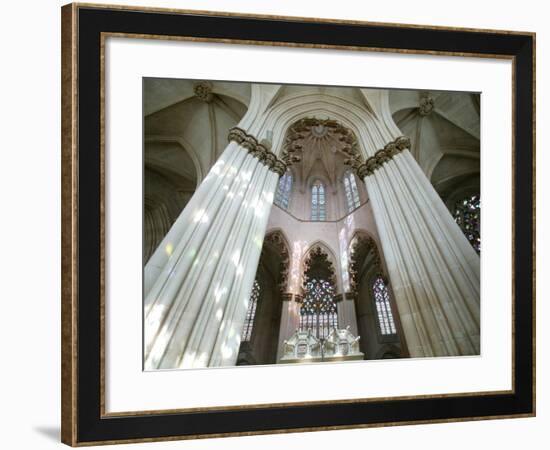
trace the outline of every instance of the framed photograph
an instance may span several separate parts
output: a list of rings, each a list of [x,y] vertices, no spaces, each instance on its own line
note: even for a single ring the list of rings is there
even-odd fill
[[[80,4],[62,7],[62,441],[73,446],[535,416],[535,227],[534,223],[535,41],[534,33]]]

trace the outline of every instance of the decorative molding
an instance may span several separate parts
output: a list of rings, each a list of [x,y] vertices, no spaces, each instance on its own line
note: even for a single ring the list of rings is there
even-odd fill
[[[307,283],[310,279],[315,277],[316,274],[312,274],[311,272],[320,266],[327,272],[326,280],[332,284],[335,289],[336,283],[335,269],[332,261],[330,260],[329,255],[320,245],[316,245],[309,253],[304,263],[304,273],[302,287],[305,293]]]
[[[406,149],[410,149],[410,140],[407,136],[402,136],[389,143],[382,149],[377,151],[373,156],[368,158],[366,161],[362,162],[362,157],[359,155],[344,161],[347,165],[351,166],[360,179],[363,179],[367,176],[373,174],[375,170],[379,168],[385,163],[391,160],[396,155]]]
[[[344,295],[340,293],[341,294],[336,294],[334,297],[334,301],[337,303],[342,301],[343,299],[344,301]]]
[[[303,142],[309,134],[317,140],[330,139],[340,147],[337,149],[349,158],[356,158],[360,157],[357,139],[353,131],[334,120],[330,119],[304,118],[299,120],[290,126],[285,136],[282,154],[282,158],[288,166],[300,161],[301,157],[295,154],[303,152]]]
[[[265,144],[259,143],[255,137],[247,133],[239,127],[234,127],[229,130],[228,140],[235,142],[248,150],[249,154],[257,158],[260,162],[268,167],[272,171],[281,176],[286,172],[288,166],[285,161],[278,158],[274,153],[269,150]]]
[[[212,85],[209,81],[201,81],[194,84],[193,89],[195,96],[201,100],[207,103],[211,102],[213,98]]]
[[[292,301],[293,297],[293,294],[288,292],[281,294],[281,297],[283,302],[288,301],[288,302]]]
[[[286,134],[281,158],[288,167],[302,158],[296,154],[303,152],[303,140],[310,134],[318,139],[324,139],[331,136],[337,140],[340,145],[339,149],[347,158],[344,163],[352,168],[361,180],[371,174],[384,163],[390,160],[398,153],[406,149],[410,149],[410,139],[404,136],[398,137],[365,161],[360,151],[357,139],[353,131],[334,120],[330,119],[304,118],[290,126]]]

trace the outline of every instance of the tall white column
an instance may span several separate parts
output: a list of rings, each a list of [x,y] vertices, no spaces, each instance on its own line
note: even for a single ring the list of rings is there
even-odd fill
[[[230,134],[230,143],[149,261],[145,269],[145,369],[217,366],[235,364],[240,343],[240,334],[244,321],[264,236],[270,209],[280,173],[284,173],[285,167],[270,151],[241,129],[233,129]]]
[[[358,334],[357,316],[356,314],[355,301],[353,296],[351,293],[341,294],[337,300],[338,323],[338,327],[342,329],[350,326],[350,332],[355,336],[359,335]]]
[[[407,138],[399,138],[360,166],[358,173],[364,178],[371,202],[402,326],[411,357],[480,354],[480,286],[479,257],[465,237],[440,198],[408,150],[409,143]]]
[[[284,341],[290,338],[295,331],[299,328],[300,320],[300,309],[301,305],[299,296],[288,293],[283,295],[280,325],[277,354],[277,363],[283,355],[283,349]]]

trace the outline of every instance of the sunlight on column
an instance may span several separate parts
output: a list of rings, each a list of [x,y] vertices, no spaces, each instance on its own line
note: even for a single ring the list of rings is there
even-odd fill
[[[145,329],[157,329],[160,323],[164,316],[166,310],[166,306],[161,304],[155,304],[151,309],[146,316],[145,323]]]
[[[225,160],[221,159],[214,164],[203,181],[204,182],[208,180],[212,177],[214,176],[219,177],[225,164]]]
[[[274,196],[273,192],[267,191],[266,193],[265,189],[262,194],[266,202],[272,203]]]
[[[219,285],[215,290],[214,295],[215,303],[219,303],[219,302],[224,294],[227,292],[227,287],[221,287],[220,289]]]
[[[263,239],[264,239],[263,235],[257,235],[253,237],[253,242],[256,246],[256,247],[261,249],[263,245]]]
[[[236,267],[238,267],[239,262],[240,258],[240,249],[237,249],[233,254],[231,258],[231,260],[235,266]]]
[[[291,285],[294,291],[298,293],[300,283],[301,275],[300,265],[303,251],[306,244],[306,241],[295,241],[292,246],[292,257],[291,272]]]
[[[195,361],[192,363],[193,367],[207,367],[209,357],[208,352],[202,352],[199,357],[197,357]]]
[[[146,367],[150,369],[155,369],[159,366],[161,359],[161,355],[158,354],[158,352],[153,352],[153,346],[158,349],[162,349],[166,348],[167,344],[168,344],[169,338],[165,333],[159,333],[161,334],[154,339],[154,342],[150,342],[149,345],[151,345],[151,350],[150,348],[151,353],[147,359],[146,363]]]
[[[355,224],[354,215],[352,214],[350,215],[348,215],[345,220],[345,224],[348,230],[351,230],[355,228]]]
[[[199,222],[203,223],[207,223],[209,218],[207,214],[205,209],[199,209],[194,215],[193,220],[195,223],[199,223]]]
[[[341,256],[341,262],[342,278],[344,291],[348,291],[350,289],[349,280],[349,274],[348,269],[349,265],[348,258],[346,229],[342,228],[339,233],[339,240]]]
[[[173,252],[173,245],[172,243],[168,243],[165,247],[165,251],[168,256],[171,256]]]
[[[242,264],[239,264],[236,271],[236,278],[241,278],[244,272],[244,268]]]

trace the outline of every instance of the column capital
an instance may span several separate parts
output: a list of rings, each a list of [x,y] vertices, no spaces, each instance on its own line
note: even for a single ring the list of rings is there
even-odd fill
[[[406,149],[410,149],[410,139],[405,136],[401,136],[385,145],[383,149],[378,150],[375,154],[363,162],[357,157],[346,161],[347,164],[351,166],[360,179],[362,179],[374,173],[374,171],[390,160],[396,155]]]
[[[281,295],[282,301],[292,301],[293,295],[292,293],[287,292],[282,294]]]
[[[355,291],[349,291],[344,294],[345,299],[350,301],[355,300],[358,296],[357,292]]]
[[[287,171],[287,164],[276,156],[268,147],[265,143],[261,143],[252,135],[238,127],[234,127],[229,130],[228,141],[233,141],[240,145],[244,148],[248,150],[248,152],[271,170],[281,176]]]

